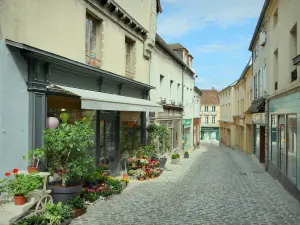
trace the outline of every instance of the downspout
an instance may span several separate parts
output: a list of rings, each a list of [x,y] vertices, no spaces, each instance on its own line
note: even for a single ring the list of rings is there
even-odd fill
[[[182,99],[183,111],[184,109],[184,76],[185,66],[182,66]],[[182,117],[182,133],[181,137],[182,141],[181,140],[182,150],[184,150],[184,144],[182,144],[182,143],[184,139],[184,131],[183,118],[183,114]]]

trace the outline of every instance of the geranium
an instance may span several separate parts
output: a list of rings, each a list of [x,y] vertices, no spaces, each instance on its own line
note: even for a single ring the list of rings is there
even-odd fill
[[[137,178],[145,177],[146,174],[144,170],[140,169],[138,169],[137,171],[136,169],[136,174]]]
[[[5,175],[6,177],[10,176],[10,172],[6,172]]]
[[[135,157],[131,157],[133,158],[128,158],[128,162],[130,165],[134,163],[137,163],[138,161],[139,160]]]
[[[13,174],[14,174],[18,173],[18,169],[16,168],[13,169]]]
[[[148,161],[145,159],[140,159],[140,163],[143,167],[144,166],[148,165]]]

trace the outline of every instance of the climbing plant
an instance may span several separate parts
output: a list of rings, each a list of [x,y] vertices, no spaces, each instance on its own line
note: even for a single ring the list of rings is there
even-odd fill
[[[154,148],[155,153],[158,155],[162,155],[165,153],[170,151],[170,142],[169,137],[170,133],[168,128],[167,127],[163,125],[152,124],[147,127],[149,142]]]

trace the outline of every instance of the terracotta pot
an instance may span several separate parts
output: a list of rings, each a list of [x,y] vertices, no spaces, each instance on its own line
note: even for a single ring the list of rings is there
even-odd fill
[[[147,175],[146,180],[149,180],[149,177]]]
[[[142,165],[142,168],[145,169],[147,167],[144,165]]]
[[[155,179],[155,175],[151,175],[151,179]]]
[[[140,177],[140,181],[144,181],[144,177]]]
[[[14,201],[15,205],[24,205],[25,203],[25,196],[14,196]]]
[[[30,167],[32,166],[28,167],[28,171],[29,173],[38,172],[38,168],[36,167]]]
[[[136,167],[136,163],[132,163],[131,167],[134,168]]]
[[[143,159],[143,155],[140,155],[140,159]]]
[[[84,209],[73,209],[72,212],[72,217],[73,219],[82,215],[86,213],[86,208],[82,208]]]
[[[129,179],[128,174],[123,174],[123,179],[127,181]]]

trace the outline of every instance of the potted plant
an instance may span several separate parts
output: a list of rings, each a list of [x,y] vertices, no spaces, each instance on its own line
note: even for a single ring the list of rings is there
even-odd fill
[[[45,205],[45,210],[43,216],[45,218],[49,225],[59,225],[68,224],[72,221],[70,221],[72,210],[70,206],[66,205],[64,205],[60,202],[57,204],[55,204],[49,203]]]
[[[141,164],[142,168],[146,168],[146,167],[148,164],[148,160],[146,159],[140,159],[140,166]]]
[[[105,182],[105,186],[111,190],[113,194],[117,194],[121,193],[122,188],[121,186],[121,182],[118,180],[112,177],[111,177]]]
[[[155,173],[154,169],[150,169],[149,172],[149,176],[150,174],[151,179],[154,179],[156,174]]]
[[[177,161],[180,162],[180,154],[176,154],[177,157]]]
[[[49,171],[55,176],[57,176],[56,182],[50,182],[47,188],[51,190],[51,194],[55,203],[62,202],[64,205],[70,199],[75,196],[78,196],[81,192],[83,176],[88,173],[91,165],[95,164],[94,158],[90,157],[87,148],[93,144],[93,130],[86,124],[82,122],[76,122],[73,124],[62,123],[55,129],[46,129],[44,132],[44,147],[47,158],[47,166]]]
[[[102,172],[102,175],[105,176],[109,176],[110,174],[109,165],[101,164],[99,167],[99,168]]]
[[[129,164],[132,168],[136,168],[137,167],[136,164],[138,163],[138,159],[135,157],[130,157],[132,158],[128,158],[128,162]]]
[[[99,197],[96,192],[92,191],[94,192],[90,192],[84,193],[83,198],[89,203],[93,203],[99,199]]]
[[[171,159],[171,164],[177,164],[178,160],[177,159],[177,154],[172,154]]]
[[[189,158],[189,152],[187,151],[185,151],[184,156],[184,158]]]
[[[72,211],[72,217],[73,219],[82,215],[86,213],[86,207],[84,201],[81,197],[77,196],[72,198],[67,201],[67,205],[71,207]]]
[[[43,179],[43,178],[37,175],[27,174],[18,174],[18,169],[14,169],[13,172],[15,179],[7,180],[6,181],[4,189],[7,191],[10,196],[14,196],[14,201],[15,205],[21,205],[25,204],[25,196],[29,193],[33,191],[42,187]],[[10,176],[10,172],[7,172],[6,175]]]
[[[38,168],[40,161],[44,156],[44,150],[42,149],[36,148],[38,149],[30,150],[29,150],[27,158],[26,156],[23,156],[23,160],[25,160],[27,159],[29,163],[28,170],[29,173],[36,172],[38,172]]]
[[[42,216],[44,215],[35,215],[33,216],[27,217],[16,222],[11,225],[48,225],[48,224],[47,220]]]
[[[138,169],[135,174],[136,174],[137,179],[141,180],[139,181],[144,181],[145,177],[145,175],[146,175],[144,170],[140,169]]]

